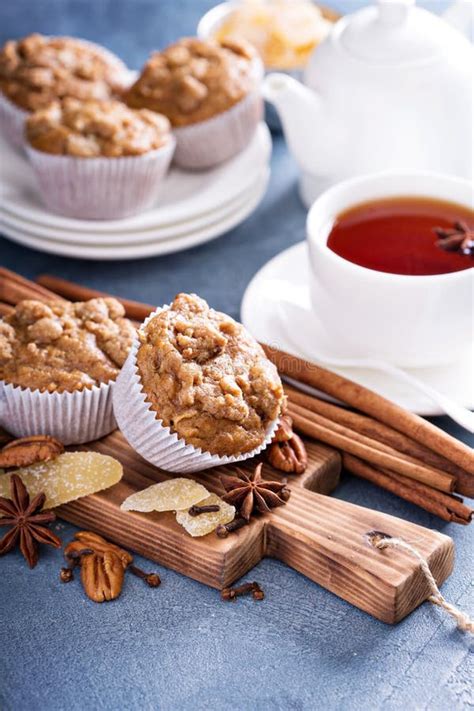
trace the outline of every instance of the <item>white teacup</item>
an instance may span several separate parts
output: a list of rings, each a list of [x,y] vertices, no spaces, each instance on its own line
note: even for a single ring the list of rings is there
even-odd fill
[[[450,201],[473,208],[473,189],[470,181],[432,173],[379,173],[344,181],[324,192],[313,204],[307,217],[307,234],[310,258],[310,288],[313,309],[341,357],[354,358],[373,357],[406,367],[423,367],[454,362],[473,342],[473,314],[474,268],[446,274],[422,276],[400,275],[375,271],[350,262],[329,249],[327,241],[334,220],[338,214],[358,204],[375,199],[400,196],[421,196]]]

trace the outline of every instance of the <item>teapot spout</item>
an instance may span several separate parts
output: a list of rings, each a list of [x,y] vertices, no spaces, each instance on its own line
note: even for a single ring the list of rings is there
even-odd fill
[[[282,123],[285,136],[290,150],[303,170],[314,171],[314,157],[318,152],[317,140],[321,133],[319,129],[321,109],[321,100],[315,91],[309,89],[288,75],[281,73],[272,73],[267,75],[263,83],[263,95],[266,100],[274,105],[277,110]]]

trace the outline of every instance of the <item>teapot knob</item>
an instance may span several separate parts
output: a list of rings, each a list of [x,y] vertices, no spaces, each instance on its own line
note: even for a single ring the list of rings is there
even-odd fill
[[[397,26],[403,24],[406,19],[411,7],[415,4],[415,0],[377,0],[378,4],[378,19],[380,23],[386,26]]]

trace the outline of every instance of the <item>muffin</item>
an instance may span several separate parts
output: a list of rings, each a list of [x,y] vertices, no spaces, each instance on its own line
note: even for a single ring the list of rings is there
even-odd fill
[[[10,40],[0,49],[0,126],[9,139],[16,145],[23,145],[24,122],[29,113],[44,108],[54,100],[69,97],[85,100],[105,100],[120,95],[130,82],[130,73],[120,59],[106,49],[87,41],[66,37],[47,37],[36,33],[18,40]]]
[[[283,389],[276,368],[267,358],[259,345],[241,324],[224,314],[211,309],[205,301],[195,295],[179,294],[170,305],[158,310],[147,319],[141,328],[119,377],[114,392],[114,411],[121,430],[132,446],[143,456],[157,466],[174,472],[191,472],[248,458],[260,452],[271,439],[283,404]]]
[[[236,41],[220,42],[212,40],[206,41],[195,38],[184,38],[161,52],[154,53],[148,61],[137,80],[124,95],[124,101],[132,108],[145,108],[162,113],[171,121],[177,141],[175,162],[182,167],[194,169],[209,168],[237,154],[249,143],[262,116],[262,101],[260,93],[260,85],[263,74],[263,66],[257,54],[250,44]]]
[[[26,300],[19,302],[12,313],[0,321],[0,399],[4,404],[0,424],[17,437],[39,434],[51,434],[66,444],[86,442],[101,437],[115,428],[111,395],[113,384],[130,350],[135,334],[133,326],[124,316],[123,306],[113,298],[99,298],[84,302],[72,303],[64,301],[46,303],[34,300]]]
[[[133,110],[116,100],[100,101],[96,100],[84,101],[68,98],[60,102],[56,101],[30,115],[26,122],[26,151],[36,175],[43,200],[49,209],[67,216],[85,219],[113,219],[128,216],[147,209],[154,203],[161,182],[167,171],[173,155],[175,141],[171,133],[168,119],[160,114],[145,109]]]

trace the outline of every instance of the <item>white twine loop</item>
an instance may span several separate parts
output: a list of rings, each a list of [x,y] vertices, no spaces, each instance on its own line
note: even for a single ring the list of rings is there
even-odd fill
[[[425,557],[411,545],[399,538],[392,537],[382,532],[377,531],[373,531],[366,534],[368,542],[374,547],[380,550],[388,548],[393,548],[405,550],[418,560],[421,569],[427,581],[431,594],[427,599],[432,603],[442,608],[456,621],[458,629],[464,632],[468,632],[474,635],[474,621],[470,617],[455,606],[445,600],[438,587]]]

